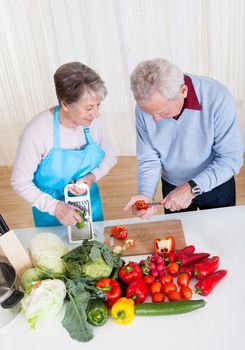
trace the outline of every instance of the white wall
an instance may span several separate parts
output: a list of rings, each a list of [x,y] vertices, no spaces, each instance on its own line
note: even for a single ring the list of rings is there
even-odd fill
[[[110,94],[103,103],[101,116],[106,130],[118,155],[131,155],[135,153],[134,107],[134,102],[129,87],[129,76],[136,64],[145,59],[156,57],[164,57],[176,64],[184,71],[216,78],[228,86],[237,102],[242,130],[245,136],[245,71],[244,67],[245,55],[244,35],[245,31],[245,2],[240,0],[31,0],[0,0],[0,165],[11,165],[13,162],[20,132],[24,126],[34,115],[57,103],[53,83],[53,73],[63,63],[78,60],[96,69],[105,81]]]

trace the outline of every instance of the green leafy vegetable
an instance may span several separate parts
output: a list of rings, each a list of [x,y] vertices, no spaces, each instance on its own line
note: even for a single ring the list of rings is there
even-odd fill
[[[62,258],[65,263],[67,273],[70,278],[77,278],[82,275],[87,275],[94,279],[99,279],[105,277],[109,277],[112,271],[113,267],[119,267],[122,265],[123,261],[118,254],[113,253],[111,249],[104,246],[101,242],[84,240],[82,244],[65,255]]]
[[[106,296],[105,296],[104,292],[95,287],[95,282],[91,278],[85,277],[81,277],[80,279],[74,280],[68,280],[66,284],[66,288],[69,298],[68,304],[67,304],[64,318],[62,324],[66,329],[69,333],[72,338],[78,341],[87,342],[93,338],[93,327],[88,323],[87,319],[87,315],[86,311],[90,300],[105,300]]]
[[[69,333],[72,339],[79,341],[87,342],[93,338],[93,329],[91,325],[87,321],[86,309],[90,298],[90,293],[84,292],[79,296],[75,297],[75,298],[71,296],[68,305],[67,303],[64,319],[62,320],[62,324],[66,329]]]

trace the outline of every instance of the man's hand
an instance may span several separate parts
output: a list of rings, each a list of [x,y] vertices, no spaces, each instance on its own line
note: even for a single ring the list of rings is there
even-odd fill
[[[79,184],[84,183],[88,185],[89,187],[90,188],[95,181],[96,179],[94,174],[92,173],[90,173],[80,179],[75,183],[69,186],[69,190],[72,194],[76,195],[80,195],[86,193],[86,190],[81,189],[77,186],[75,185]]]
[[[64,225],[66,226],[70,225],[74,225],[78,222],[81,222],[82,220],[81,216],[77,213],[78,208],[72,205],[65,203],[59,200],[55,208],[54,214],[57,219]]]
[[[171,211],[179,211],[179,210],[188,208],[192,201],[194,197],[194,196],[191,191],[190,185],[188,183],[184,183],[173,190],[163,199],[162,203],[166,209],[168,209]]]
[[[131,208],[132,212],[134,215],[143,219],[148,219],[154,215],[158,211],[152,206],[151,206],[146,210],[137,210],[135,206],[134,207],[135,202],[139,200],[143,200],[147,203],[151,203],[153,200],[151,197],[143,194],[138,194],[140,195],[133,196],[124,208],[124,209],[122,210],[127,211]]]

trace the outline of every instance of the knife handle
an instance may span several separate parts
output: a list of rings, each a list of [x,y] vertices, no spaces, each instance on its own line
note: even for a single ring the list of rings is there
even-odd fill
[[[3,234],[4,234],[9,231],[9,228],[2,216],[0,213],[0,233]]]

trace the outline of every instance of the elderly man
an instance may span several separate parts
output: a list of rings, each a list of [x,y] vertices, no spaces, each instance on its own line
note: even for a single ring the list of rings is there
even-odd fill
[[[163,204],[165,213],[232,206],[236,204],[234,175],[238,173],[243,163],[243,145],[234,101],[226,87],[219,82],[213,79],[183,73],[179,68],[164,59],[157,59],[145,61],[137,65],[131,76],[131,88],[137,103],[136,110],[138,175],[138,195],[132,197],[124,209],[126,211],[132,208],[134,214],[143,218],[149,218],[156,211],[152,205],[147,210],[137,210],[133,203],[138,200],[143,200],[148,203],[152,202],[161,177],[162,182]]]

